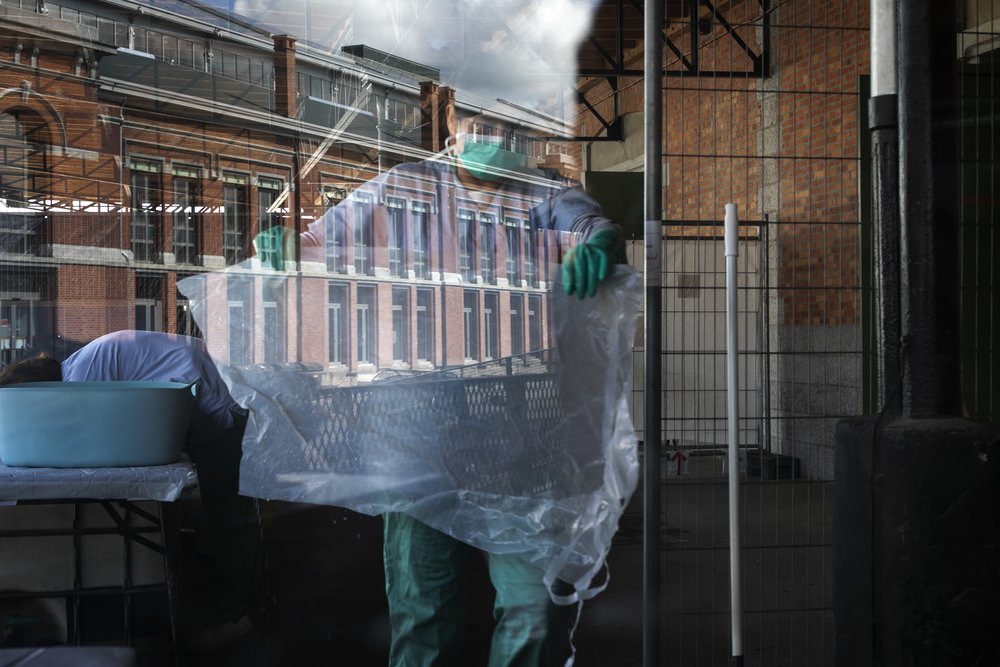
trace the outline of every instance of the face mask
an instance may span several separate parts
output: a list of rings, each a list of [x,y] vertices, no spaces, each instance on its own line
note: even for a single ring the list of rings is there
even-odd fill
[[[493,170],[497,169],[508,171],[513,171],[524,169],[526,165],[526,155],[502,149],[494,145],[465,140],[463,151],[458,157],[464,167],[478,179],[494,181],[499,180],[504,177]]]

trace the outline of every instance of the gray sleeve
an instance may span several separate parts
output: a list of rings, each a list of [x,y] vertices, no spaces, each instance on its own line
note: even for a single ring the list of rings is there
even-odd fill
[[[580,186],[562,189],[531,211],[531,223],[533,228],[570,232],[578,235],[583,243],[599,231],[612,231],[617,238],[615,254],[619,261],[624,261],[625,249],[624,235],[620,226],[612,220],[603,215],[600,205]]]
[[[621,234],[621,227],[604,215],[600,206],[582,187],[576,186],[561,190],[531,211],[532,225],[539,228],[570,232],[581,235],[584,241],[598,231],[609,230]]]

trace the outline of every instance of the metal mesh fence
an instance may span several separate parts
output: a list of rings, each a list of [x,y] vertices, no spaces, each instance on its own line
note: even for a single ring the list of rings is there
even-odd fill
[[[739,422],[742,553],[746,665],[830,665],[834,659],[832,551],[833,432],[842,418],[880,409],[873,396],[871,289],[873,285],[867,131],[868,3],[845,0],[831,3],[807,1],[700,3],[700,33],[696,38],[675,27],[664,80],[666,189],[663,246],[663,562],[663,634],[666,665],[725,665],[729,660],[728,493],[726,486],[724,260],[721,222],[724,203],[736,202],[740,209],[739,306]],[[980,0],[957,5],[961,72],[961,167],[963,380],[966,412],[975,418],[996,418],[995,223],[997,3]],[[748,52],[765,57],[762,69],[745,66]],[[635,421],[642,423],[638,384]]]
[[[688,45],[679,55],[668,50],[664,85],[666,186],[663,258],[663,515],[661,539],[664,589],[662,630],[665,665],[727,665],[730,655],[728,466],[738,465],[740,484],[745,665],[833,665],[834,643],[831,562],[833,435],[836,420],[861,410],[862,376],[860,259],[862,250],[859,192],[861,76],[867,66],[867,3],[844,0],[837,2],[754,2],[700,3],[700,35],[674,34],[675,43]],[[731,463],[726,456],[725,261],[722,234],[723,205],[736,202],[740,218],[738,281],[740,461]],[[767,58],[761,69],[747,67],[748,52]],[[712,73],[688,71],[685,59]]]

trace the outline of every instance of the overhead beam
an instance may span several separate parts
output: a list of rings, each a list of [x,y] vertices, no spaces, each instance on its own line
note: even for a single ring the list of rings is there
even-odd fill
[[[752,48],[712,0],[670,0],[667,4],[667,15],[659,32],[663,44],[677,59],[680,69],[662,69],[663,77],[750,78],[764,78],[770,75],[770,0],[759,0],[762,42],[759,49]],[[581,50],[577,75],[581,80],[574,89],[574,95],[600,124],[602,136],[574,137],[573,141],[594,141],[609,140],[609,129],[618,127],[619,92],[616,84],[612,86],[614,117],[609,119],[602,116],[586,98],[586,94],[600,79],[617,81],[620,77],[644,78],[646,71],[641,62],[642,54],[626,59],[625,54],[626,46],[634,43],[633,38],[643,30],[644,6],[640,0],[627,0],[630,11],[626,14],[626,0],[609,0],[599,8],[592,26],[591,34]],[[747,68],[723,70],[703,67],[701,57],[701,28],[716,23],[723,30],[723,38],[732,40],[737,50],[746,56]],[[686,52],[676,43],[675,36],[686,33],[690,43]],[[670,31],[669,26],[683,24],[683,29]]]

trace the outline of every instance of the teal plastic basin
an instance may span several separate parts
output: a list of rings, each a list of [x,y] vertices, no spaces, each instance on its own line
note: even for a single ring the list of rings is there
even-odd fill
[[[194,401],[193,385],[171,382],[37,382],[0,387],[0,462],[10,466],[55,467],[107,467],[164,465],[177,461],[181,455]]]

